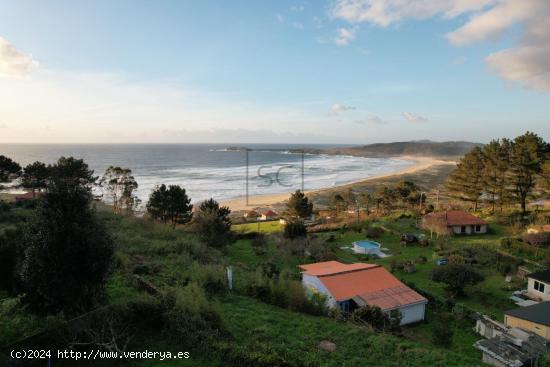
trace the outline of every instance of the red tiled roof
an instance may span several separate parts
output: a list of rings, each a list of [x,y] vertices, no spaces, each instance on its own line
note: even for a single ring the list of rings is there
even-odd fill
[[[343,264],[336,261],[326,262],[299,266],[304,270],[305,274],[318,276],[320,280],[334,298],[338,301],[342,301],[356,297],[361,297],[367,304],[378,306],[383,309],[393,309],[404,305],[422,302],[427,302],[427,300],[419,294],[402,283],[383,267],[376,264]]]
[[[425,216],[428,217],[436,217],[441,218],[445,220],[448,226],[476,225],[484,225],[489,224],[483,220],[478,217],[464,211],[456,210],[449,210],[451,211],[436,212],[430,213]]]
[[[344,264],[337,261],[328,261],[324,262],[320,262],[311,264],[300,265],[299,267],[303,270],[305,274],[310,275],[316,276],[333,275],[353,271],[375,267],[380,265],[372,264],[358,263],[348,264]]]
[[[402,306],[426,301],[426,299],[410,288],[404,285],[400,285],[394,287],[366,293],[359,295],[360,298],[370,305],[377,306],[383,310],[394,309]]]
[[[263,215],[267,217],[268,216],[277,216],[277,213],[273,212],[275,211],[269,210],[267,211],[262,213]]]
[[[543,225],[542,228],[543,232],[550,232],[550,224],[545,224],[547,225]]]

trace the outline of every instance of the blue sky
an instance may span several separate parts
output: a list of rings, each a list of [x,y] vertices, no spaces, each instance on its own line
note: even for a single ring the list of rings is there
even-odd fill
[[[0,142],[244,142],[361,143],[417,139],[486,141],[498,137],[512,137],[530,129],[550,140],[550,60],[547,55],[549,28],[542,25],[550,10],[542,0],[525,0],[522,7],[512,0],[453,0],[406,2],[399,0],[271,1],[13,1],[0,1]]]

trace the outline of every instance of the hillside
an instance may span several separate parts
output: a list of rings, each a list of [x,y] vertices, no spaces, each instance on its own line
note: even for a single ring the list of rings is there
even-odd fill
[[[331,153],[336,154],[366,155],[371,156],[396,156],[400,155],[417,156],[428,156],[442,158],[454,158],[463,155],[476,146],[482,146],[482,144],[463,141],[434,142],[434,141],[423,140],[421,141],[395,142],[389,143],[378,143],[354,147],[330,149]]]

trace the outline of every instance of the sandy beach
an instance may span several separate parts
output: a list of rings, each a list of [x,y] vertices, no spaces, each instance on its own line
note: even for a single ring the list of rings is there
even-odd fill
[[[343,187],[382,178],[392,178],[390,177],[414,173],[425,170],[437,165],[453,165],[457,163],[453,161],[442,160],[429,157],[398,156],[393,158],[399,158],[414,161],[412,166],[386,174],[376,175],[361,179],[339,186],[338,187]],[[289,198],[290,192],[285,193],[260,195],[254,195],[249,197],[247,202],[246,197],[241,197],[220,202],[222,205],[227,206],[233,211],[249,210],[258,207],[269,207],[284,202]],[[312,190],[306,190],[306,194],[319,193],[328,190],[334,190],[337,186]]]

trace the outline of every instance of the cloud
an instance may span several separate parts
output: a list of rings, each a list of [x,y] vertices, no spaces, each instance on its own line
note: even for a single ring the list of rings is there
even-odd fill
[[[275,17],[277,21],[277,22],[282,23],[286,22],[285,21],[284,17],[280,14],[278,12],[275,16]]]
[[[352,22],[369,22],[384,27],[408,18],[417,19],[426,19],[441,14],[447,18],[455,17],[466,12],[477,11],[499,0],[417,0],[413,1],[401,0],[336,0],[330,12],[332,16]]]
[[[485,59],[488,68],[504,79],[535,90],[550,92],[550,21],[550,0],[426,0],[408,1],[402,0],[336,0],[330,11],[332,16],[353,23],[367,22],[378,26],[385,27],[406,20],[420,20],[436,17],[451,19],[460,16],[467,16],[465,24],[445,35],[448,41],[455,46],[463,46],[484,41],[498,40],[504,35],[517,29],[521,33],[513,47],[490,54]]]
[[[0,37],[0,77],[4,77],[23,78],[29,76],[40,64],[30,56],[26,55],[17,49],[4,38]]]
[[[334,103],[329,110],[329,115],[334,116],[339,114],[339,113],[356,109],[355,107],[342,104],[338,103]]]
[[[296,12],[301,12],[305,10],[305,9],[304,5],[294,5],[290,7],[291,11]]]
[[[405,119],[410,122],[423,122],[428,121],[428,118],[424,116],[416,114],[412,112],[403,112],[402,114]]]
[[[367,119],[359,120],[354,121],[359,124],[374,124],[381,125],[389,123],[389,121],[383,119],[379,116],[375,115],[371,115],[366,118]]]
[[[355,34],[356,30],[355,28],[338,28],[337,31],[337,35],[334,39],[335,44],[342,46],[347,45],[355,38]]]

